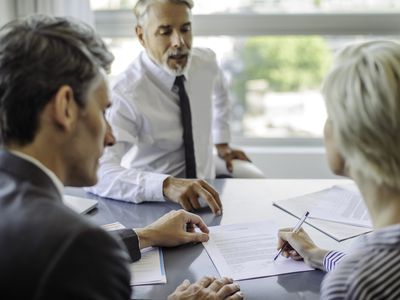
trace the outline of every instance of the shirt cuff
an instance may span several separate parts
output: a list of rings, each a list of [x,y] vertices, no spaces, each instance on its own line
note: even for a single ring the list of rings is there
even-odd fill
[[[115,237],[120,239],[123,243],[130,257],[131,261],[131,262],[135,262],[141,258],[140,246],[139,242],[140,244],[139,238],[134,230],[128,229],[116,229],[118,230],[113,230],[108,232]]]
[[[221,144],[228,143],[228,145],[231,141],[231,138],[230,131],[226,130],[228,131],[213,131],[213,143],[216,144]]]
[[[145,187],[144,194],[145,201],[162,202],[166,201],[165,200],[163,193],[163,183],[166,178],[170,177],[170,175],[162,174],[153,174],[150,176],[145,176],[143,182],[143,186]]]
[[[335,251],[330,251],[325,255],[323,263],[324,269],[328,272],[329,272],[336,268],[336,265],[342,260],[345,255],[343,252]]]

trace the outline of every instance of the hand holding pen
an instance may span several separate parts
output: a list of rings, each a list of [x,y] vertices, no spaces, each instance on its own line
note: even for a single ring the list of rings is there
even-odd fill
[[[302,217],[298,222],[294,228],[293,229],[292,233],[298,233],[301,228],[301,227],[307,218],[309,214],[309,213],[307,210]],[[289,244],[286,240],[285,242],[280,249],[276,255],[273,260],[275,261],[288,245]]]

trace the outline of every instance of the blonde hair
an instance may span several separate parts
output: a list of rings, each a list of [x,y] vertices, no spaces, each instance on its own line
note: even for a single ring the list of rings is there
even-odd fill
[[[134,12],[136,19],[136,24],[139,26],[144,26],[145,20],[147,16],[148,10],[151,5],[158,2],[164,3],[167,2],[186,5],[190,10],[194,7],[194,3],[193,0],[138,0],[135,6],[134,7]]]
[[[324,81],[322,90],[324,95],[329,116],[332,122],[333,135],[339,149],[342,153],[352,170],[360,173],[377,183],[396,188],[400,187],[400,45],[394,42],[386,41],[375,41],[357,44],[348,46],[338,53],[335,60],[334,66]]]

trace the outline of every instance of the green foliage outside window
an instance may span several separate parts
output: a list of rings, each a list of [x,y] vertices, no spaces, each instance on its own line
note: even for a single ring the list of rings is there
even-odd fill
[[[318,88],[331,63],[332,57],[332,52],[324,38],[315,36],[295,37],[287,36],[289,37],[255,37],[247,39],[238,54],[238,61],[242,62],[242,66],[240,72],[234,76],[233,87],[238,97],[243,104],[246,94],[246,83],[250,80],[265,80],[268,87],[268,91],[281,92],[297,91]]]

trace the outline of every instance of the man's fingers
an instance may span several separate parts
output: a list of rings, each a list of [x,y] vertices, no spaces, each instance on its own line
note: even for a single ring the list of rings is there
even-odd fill
[[[210,284],[209,289],[216,292],[219,292],[220,290],[224,285],[231,284],[233,283],[233,279],[224,277],[216,280],[215,280]]]
[[[228,162],[234,159],[242,160],[251,162],[251,161],[247,155],[242,151],[240,150],[232,149],[231,152],[230,152],[223,156],[224,160]]]
[[[191,206],[195,209],[200,209],[201,207],[201,206],[198,199],[198,195],[195,193],[193,193],[193,194],[189,196]]]
[[[239,159],[246,161],[251,162],[250,158],[246,155],[245,154]]]
[[[187,279],[185,279],[176,289],[176,291],[183,291],[187,289],[190,285],[190,281]]]
[[[224,299],[229,296],[233,296],[235,294],[240,291],[240,287],[238,283],[230,283],[232,284],[227,284],[222,287],[217,293],[217,296],[220,298]],[[241,299],[240,297],[238,298],[232,298],[235,299]]]
[[[232,173],[233,169],[232,164],[232,160],[233,159],[229,158],[227,159],[226,160],[226,166],[229,172]]]
[[[184,198],[182,197],[179,202],[182,207],[187,211],[192,211],[193,209],[193,208],[190,202],[187,198]]]
[[[202,218],[195,214],[187,212],[183,212],[185,213],[185,223],[188,224],[193,224],[197,226],[203,233],[209,233],[208,227],[207,226],[204,222]]]
[[[195,232],[195,225],[190,223],[188,224],[186,224],[186,231],[189,232]]]
[[[225,300],[240,300],[244,299],[244,296],[242,292],[240,291],[237,292],[233,295],[226,298]]]
[[[234,152],[234,159],[245,160],[247,161],[251,161],[248,157],[243,151],[237,150],[235,151]]]
[[[208,234],[204,233],[192,232],[193,233],[188,233],[189,237],[189,241],[187,242],[192,242],[201,243],[206,242],[210,239],[209,238]]]
[[[203,180],[200,181],[201,186],[205,188],[209,193],[213,195],[214,198],[218,204],[222,212],[222,203],[220,199],[219,194],[214,188],[205,181]]]
[[[221,213],[221,209],[219,205],[216,200],[211,193],[210,193],[200,185],[195,185],[194,187],[199,196],[203,197],[208,204],[212,211],[215,215],[220,215]]]
[[[197,281],[197,285],[198,284],[202,287],[206,288],[210,286],[209,285],[215,280],[215,277],[208,276],[204,276],[206,277],[203,277]]]

